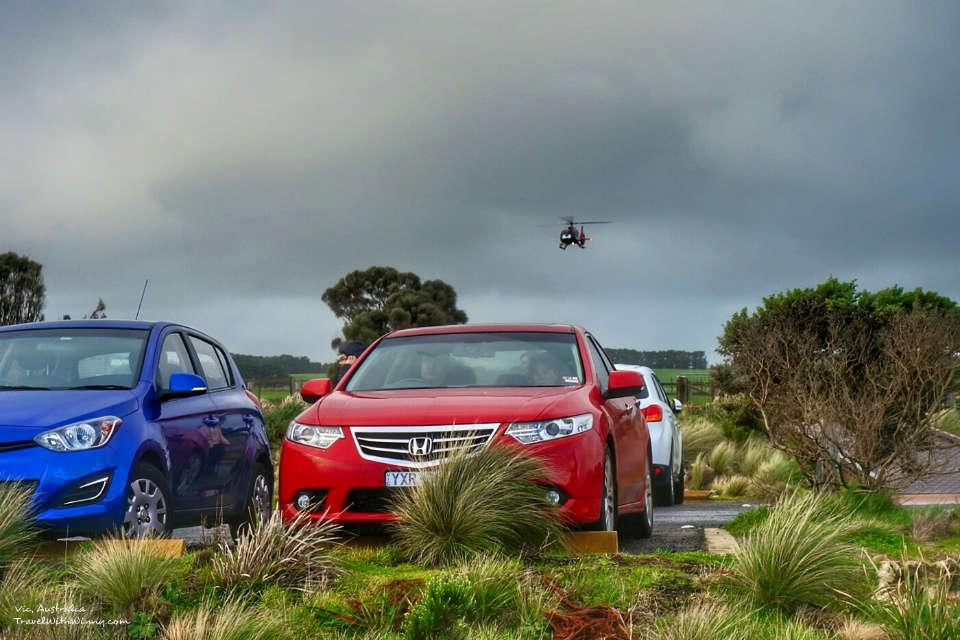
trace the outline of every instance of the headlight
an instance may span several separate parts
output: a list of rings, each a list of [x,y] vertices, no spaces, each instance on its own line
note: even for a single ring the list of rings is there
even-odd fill
[[[86,450],[102,447],[109,441],[115,431],[123,423],[120,418],[112,416],[106,416],[56,428],[39,434],[34,437],[34,441],[41,446],[53,451],[60,452]]]
[[[540,421],[512,423],[507,429],[505,433],[513,437],[522,444],[529,444],[546,441],[577,434],[593,429],[593,417],[590,413],[577,416]]]
[[[286,438],[293,442],[323,449],[327,449],[337,440],[344,437],[344,435],[341,427],[320,426],[301,424],[293,420],[288,427],[286,434]]]

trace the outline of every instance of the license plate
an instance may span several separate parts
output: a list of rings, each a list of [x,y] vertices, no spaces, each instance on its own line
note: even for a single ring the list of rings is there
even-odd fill
[[[385,487],[407,487],[418,486],[421,472],[417,471],[386,471],[384,483]]]

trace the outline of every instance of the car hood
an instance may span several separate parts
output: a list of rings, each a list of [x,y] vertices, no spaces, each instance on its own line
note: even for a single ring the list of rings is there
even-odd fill
[[[28,430],[28,438],[42,430],[64,425],[76,421],[108,415],[125,417],[138,408],[137,396],[130,390],[76,390],[72,391],[0,391],[0,442],[23,440]]]
[[[362,392],[335,391],[301,414],[304,420],[316,424],[351,426],[395,425],[400,426],[487,423],[502,423],[585,413],[585,387],[546,387],[542,388],[478,388],[399,390]]]

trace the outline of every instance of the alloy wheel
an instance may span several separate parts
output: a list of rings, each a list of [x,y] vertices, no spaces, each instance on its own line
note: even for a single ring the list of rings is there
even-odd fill
[[[603,530],[607,531],[611,531],[615,530],[615,513],[616,509],[615,498],[615,482],[612,464],[608,454],[606,455],[604,469],[604,485],[603,508]]]
[[[263,474],[258,474],[255,479],[251,498],[252,504],[252,510],[262,522],[270,518],[272,508],[270,487],[266,478]]]
[[[125,536],[130,538],[162,534],[166,528],[167,512],[167,505],[165,497],[160,487],[148,478],[137,478],[130,483],[126,510],[123,523],[123,532]]]

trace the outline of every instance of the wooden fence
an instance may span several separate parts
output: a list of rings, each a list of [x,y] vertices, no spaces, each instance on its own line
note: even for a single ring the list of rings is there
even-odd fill
[[[715,390],[708,376],[700,376],[693,378],[686,376],[678,376],[675,382],[665,382],[661,381],[661,385],[666,393],[671,396],[675,397],[686,405],[692,401],[701,403],[714,400],[716,394]]]

